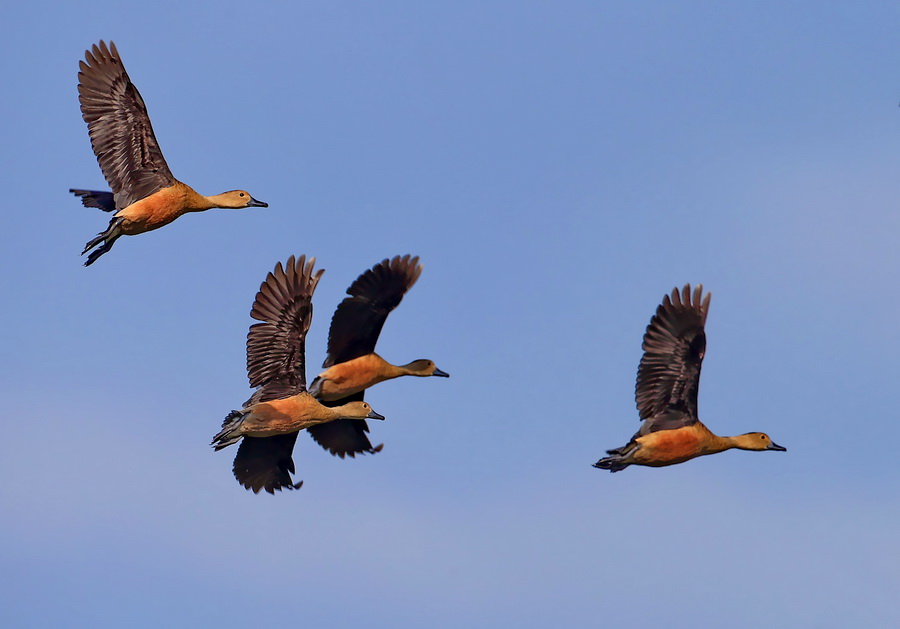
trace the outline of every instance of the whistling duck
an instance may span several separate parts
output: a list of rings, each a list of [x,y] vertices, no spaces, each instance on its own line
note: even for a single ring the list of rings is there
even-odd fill
[[[81,197],[83,205],[115,213],[106,230],[87,243],[82,255],[94,248],[84,264],[89,266],[110,249],[119,236],[139,234],[162,227],[186,213],[218,208],[269,207],[266,203],[256,200],[245,190],[234,190],[206,197],[174,178],[157,143],[143,99],[127,75],[114,43],[101,41],[85,54],[85,61],[80,62],[78,91],[83,117],[88,126],[92,147],[112,192],[70,189],[73,194]]]
[[[243,439],[234,461],[233,472],[236,479],[246,488],[256,493],[263,489],[272,494],[275,490],[300,488],[302,481],[294,485],[291,475],[295,470],[292,454],[298,431],[344,418],[350,420],[385,419],[363,401],[355,401],[332,407],[322,405],[306,391],[305,358],[305,340],[312,318],[312,296],[323,270],[313,273],[315,259],[291,256],[283,268],[280,261],[262,284],[252,307],[251,317],[262,322],[251,325],[247,340],[247,367],[251,387],[259,387],[240,411],[233,411],[226,417],[221,430],[213,439],[212,445],[217,451]]]
[[[601,459],[593,466],[616,473],[629,465],[659,467],[680,463],[699,456],[713,454],[730,449],[787,451],[784,447],[777,445],[764,433],[754,432],[732,437],[721,437],[712,433],[698,420],[697,403],[700,372],[706,345],[704,328],[711,296],[708,292],[701,302],[702,285],[698,285],[691,294],[690,285],[685,285],[681,293],[675,288],[670,297],[666,295],[647,328],[643,340],[644,354],[639,365],[636,387],[636,403],[643,423],[640,429],[624,447],[606,451],[610,456]]]
[[[364,390],[380,382],[406,375],[425,377],[431,376],[450,377],[447,373],[437,368],[433,361],[421,359],[404,365],[392,365],[374,352],[377,340],[388,315],[401,301],[406,292],[415,284],[422,270],[418,257],[406,255],[383,260],[359,276],[347,290],[348,296],[338,306],[333,316],[329,333],[327,357],[323,365],[326,369],[315,378],[310,387],[310,393],[328,405],[363,399]],[[353,457],[358,453],[377,453],[384,445],[373,447],[367,436],[368,427],[366,422],[338,420],[313,427],[308,432],[322,447],[342,458],[346,455]]]

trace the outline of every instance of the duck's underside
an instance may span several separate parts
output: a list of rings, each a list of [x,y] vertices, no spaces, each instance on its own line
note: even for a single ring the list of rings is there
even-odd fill
[[[644,435],[636,434],[629,443],[619,448],[608,450],[608,455],[593,465],[600,469],[606,469],[612,472],[620,471],[630,465],[640,465],[654,467],[661,467],[680,463],[716,451],[709,448],[710,437],[715,438],[701,423],[697,422],[691,425],[673,429],[658,430]]]

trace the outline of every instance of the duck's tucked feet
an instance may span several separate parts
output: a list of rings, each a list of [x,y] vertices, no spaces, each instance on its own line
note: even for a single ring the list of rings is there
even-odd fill
[[[102,246],[92,252],[84,264],[84,266],[89,266],[105,253],[109,251],[112,247],[117,238],[121,236],[120,226],[124,222],[124,218],[112,218],[107,230],[99,234],[87,243],[82,253],[82,256],[102,242]]]
[[[624,469],[631,464],[624,461],[622,456],[615,455],[607,457],[601,459],[592,466],[596,468],[608,470],[614,473]]]
[[[99,248],[95,250],[89,255],[87,259],[84,263],[84,266],[89,266],[95,262],[98,258],[107,252],[112,248],[112,242],[106,242]]]

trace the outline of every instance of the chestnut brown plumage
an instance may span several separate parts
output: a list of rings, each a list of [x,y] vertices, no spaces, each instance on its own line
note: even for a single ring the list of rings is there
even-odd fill
[[[243,485],[254,492],[298,488],[302,483],[294,483],[290,475],[295,472],[292,453],[299,430],[342,418],[383,419],[364,402],[358,401],[332,407],[322,405],[306,391],[305,360],[305,339],[312,319],[312,296],[323,271],[313,272],[314,259],[298,258],[291,256],[283,267],[280,261],[259,288],[250,316],[260,322],[251,326],[247,339],[247,367],[250,384],[257,389],[241,410],[229,413],[212,444],[216,451],[241,441],[233,466],[234,477]]]
[[[711,297],[709,293],[703,298],[700,284],[692,292],[689,284],[680,291],[676,288],[664,298],[646,330],[642,346],[644,353],[639,365],[635,393],[637,407],[643,424],[626,446],[606,451],[609,455],[596,463],[595,467],[617,472],[632,464],[657,467],[675,464],[700,456],[735,448],[749,450],[786,450],[771,441],[767,435],[757,432],[731,437],[721,437],[712,433],[699,421],[697,404],[700,372],[706,349],[705,325]]]
[[[422,271],[419,259],[408,254],[384,260],[362,274],[347,289],[348,296],[338,306],[333,316],[328,339],[328,353],[323,365],[326,369],[312,383],[309,391],[327,405],[340,404],[363,399],[365,389],[379,382],[404,375],[429,376],[448,376],[428,360],[418,360],[402,366],[392,365],[374,353],[378,338],[388,316],[401,302],[405,294],[417,281]],[[339,420],[309,428],[310,435],[322,446],[333,454],[341,457],[380,451],[384,444],[373,447],[367,435],[367,422]]]
[[[176,181],[166,162],[153,131],[143,98],[128,76],[113,41],[108,48],[104,40],[85,53],[85,60],[79,62],[79,97],[83,118],[88,127],[91,144],[101,169],[112,190],[115,207],[124,208],[162,189],[173,185]]]
[[[205,210],[216,207],[238,209],[248,207],[268,207],[243,190],[235,190],[208,197],[201,195],[175,178],[169,168],[157,142],[143,99],[126,72],[114,43],[101,41],[88,50],[80,64],[78,92],[83,118],[87,124],[93,151],[112,192],[75,189],[69,191],[81,198],[84,206],[116,213],[111,220],[108,229],[87,243],[82,255],[93,249],[84,266],[88,266],[112,247],[116,239],[123,235],[134,235],[162,227],[185,213]]]

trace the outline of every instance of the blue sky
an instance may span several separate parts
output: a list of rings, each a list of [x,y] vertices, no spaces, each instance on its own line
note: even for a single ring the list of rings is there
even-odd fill
[[[0,100],[0,141],[7,192],[3,252],[6,335],[0,351],[6,434],[1,446],[0,625],[14,627],[240,627],[270,623],[319,627],[663,626],[668,627],[886,627],[899,625],[900,562],[896,392],[898,378],[900,83],[896,35],[900,11],[895,3],[666,2],[218,3],[215,9],[174,2],[102,3],[13,3],[3,9],[6,97]],[[254,291],[277,261],[305,252],[327,270],[318,287],[308,349],[311,376],[323,360],[330,316],[352,279],[382,258],[407,253],[421,255],[425,273],[386,324],[377,349],[392,362],[432,357],[452,378],[385,382],[366,398],[388,419],[372,427],[382,453],[349,461],[333,458],[302,435],[295,454],[302,491],[272,496],[244,492],[230,475],[233,452],[214,453],[207,445],[226,413],[248,397],[244,345]],[[173,174],[207,195],[242,187],[271,207],[188,216],[157,232],[122,240],[88,270],[77,254],[109,217],[80,206],[68,187],[105,188],[77,107],[76,72],[86,47],[112,38],[146,103]],[[632,392],[642,333],[664,292],[698,281],[713,293],[700,398],[700,417],[720,435],[763,430],[788,453],[731,452],[664,469],[631,468],[614,476],[590,467],[607,448],[622,445],[639,425]]]

